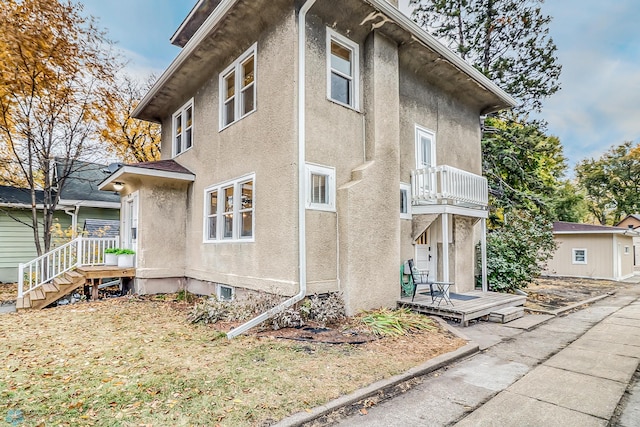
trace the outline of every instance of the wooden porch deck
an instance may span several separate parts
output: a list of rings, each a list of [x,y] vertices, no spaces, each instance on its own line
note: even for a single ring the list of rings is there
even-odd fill
[[[398,307],[407,307],[414,311],[425,314],[438,316],[457,320],[464,326],[468,326],[469,321],[487,316],[492,312],[505,308],[525,305],[526,297],[524,296],[492,292],[472,291],[463,293],[450,293],[452,304],[448,304],[443,301],[440,305],[432,302],[429,292],[418,292],[413,302],[411,301],[411,297],[403,297],[397,301]]]

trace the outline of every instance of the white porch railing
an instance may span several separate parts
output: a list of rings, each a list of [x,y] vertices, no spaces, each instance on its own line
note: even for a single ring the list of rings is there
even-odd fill
[[[27,293],[37,288],[70,270],[78,266],[104,264],[104,253],[105,249],[118,247],[119,238],[96,238],[78,237],[73,240],[27,263],[19,263],[18,292],[18,298],[23,297]]]
[[[436,167],[414,170],[411,175],[412,199],[414,205],[427,204],[455,204],[479,208],[485,208],[488,204],[488,187],[486,178],[451,166],[442,165]]]

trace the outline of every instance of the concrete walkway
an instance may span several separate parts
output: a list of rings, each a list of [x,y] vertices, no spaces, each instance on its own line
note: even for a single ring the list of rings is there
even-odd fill
[[[538,426],[598,426],[617,425],[626,427],[640,426],[640,385],[634,386],[632,380],[640,362],[640,286],[633,286],[586,308],[561,317],[529,315],[505,325],[483,322],[459,330],[481,346],[482,352],[426,375],[420,384],[402,395],[367,409],[367,415],[355,415],[341,420],[335,425],[346,426]],[[294,425],[285,421],[280,425]],[[631,392],[624,395],[629,386]]]

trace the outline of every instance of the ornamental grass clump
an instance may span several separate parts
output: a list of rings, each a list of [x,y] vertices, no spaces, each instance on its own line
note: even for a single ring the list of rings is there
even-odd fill
[[[426,330],[430,330],[435,328],[432,321],[428,318],[419,314],[413,313],[408,309],[404,308],[395,310],[391,310],[386,308],[381,308],[376,310],[366,311],[359,315],[359,319],[362,325],[372,333],[378,336],[395,337]]]

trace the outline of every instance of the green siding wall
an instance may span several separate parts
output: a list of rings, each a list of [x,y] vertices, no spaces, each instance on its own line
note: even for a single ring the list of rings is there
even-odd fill
[[[19,222],[10,217],[7,212],[12,216],[20,219],[27,223],[31,223],[31,212],[25,209],[4,209],[0,211],[0,282],[8,283],[17,281],[18,275],[18,264],[30,261],[37,256],[35,245],[33,239],[33,232],[30,227]],[[101,219],[119,219],[119,210],[115,209],[81,208],[78,217],[78,225],[81,229],[86,218]],[[63,230],[71,226],[71,216],[61,211],[55,211],[54,216],[54,222],[59,222]],[[52,245],[64,243],[62,239],[53,238]]]

